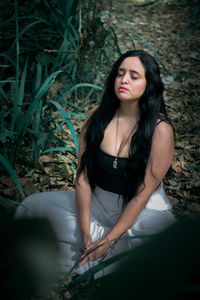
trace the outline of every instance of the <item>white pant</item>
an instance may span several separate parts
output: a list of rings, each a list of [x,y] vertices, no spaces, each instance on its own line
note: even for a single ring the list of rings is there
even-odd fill
[[[16,213],[16,217],[46,217],[51,223],[54,229],[58,239],[60,247],[60,251],[58,259],[60,270],[64,271],[68,271],[77,263],[80,258],[81,253],[82,241],[76,210],[75,191],[59,191],[57,192],[44,192],[31,195],[24,200],[17,209]],[[139,245],[144,240],[141,238],[136,238],[128,239],[125,237],[134,237],[158,233],[165,229],[176,220],[170,210],[171,206],[169,201],[162,186],[158,191],[154,192],[150,198],[145,208],[134,223],[123,236],[122,239],[115,244],[109,252],[105,259],[107,259],[121,252]],[[93,241],[100,239],[109,231],[116,222],[122,211],[122,198],[115,194],[96,187],[95,191],[92,195],[91,204],[91,224],[90,228]],[[74,271],[82,273],[99,262],[97,261],[82,266]],[[113,268],[107,268],[107,274]]]

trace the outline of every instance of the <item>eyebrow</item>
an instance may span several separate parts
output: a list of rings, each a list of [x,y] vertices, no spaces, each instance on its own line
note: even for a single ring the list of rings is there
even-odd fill
[[[141,75],[138,71],[134,70],[130,70],[130,72],[135,73],[139,75]],[[118,71],[127,71],[123,68],[119,68]]]

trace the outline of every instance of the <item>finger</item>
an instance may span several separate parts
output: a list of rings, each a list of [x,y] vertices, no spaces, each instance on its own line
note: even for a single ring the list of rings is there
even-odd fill
[[[79,266],[83,265],[89,262],[90,261],[90,257],[89,256],[85,256],[85,254],[78,265]]]
[[[90,256],[88,255],[91,255],[94,250],[94,247],[88,247],[87,249],[86,247],[81,256],[81,258],[88,257]]]
[[[96,244],[97,243],[92,243],[86,247],[86,249],[88,252],[93,250],[94,248],[95,250]]]
[[[89,243],[91,242],[87,241],[85,242],[84,243],[84,247],[87,247],[91,244]]]
[[[88,246],[93,243],[92,240],[88,240],[85,242],[85,246]]]
[[[94,260],[98,258],[96,257],[99,255],[97,255],[95,247],[91,247],[90,251],[89,249],[84,253],[82,254],[81,259],[81,263],[80,261],[79,266],[83,265],[84,264]]]
[[[86,246],[82,248],[83,253],[84,252],[87,251],[87,247]]]
[[[87,254],[87,252],[84,252],[81,256],[80,258],[81,260],[85,258]]]
[[[102,254],[102,250],[100,250],[101,246],[104,246],[100,243],[102,242],[97,241],[95,242],[93,242],[88,248],[87,246],[87,250],[83,253],[82,252],[81,258],[81,262],[79,263],[79,267],[80,266],[90,261],[93,261],[99,258]]]
[[[85,247],[89,246],[92,242],[91,236],[90,238],[85,239],[83,244],[84,244]]]

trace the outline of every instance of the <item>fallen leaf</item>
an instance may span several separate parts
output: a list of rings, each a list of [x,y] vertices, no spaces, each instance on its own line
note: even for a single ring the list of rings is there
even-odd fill
[[[41,156],[40,155],[39,160],[44,163],[52,162],[53,161],[52,157],[45,155]]]
[[[179,162],[177,161],[173,161],[172,164],[172,169],[177,173],[181,173],[182,171],[182,169]]]

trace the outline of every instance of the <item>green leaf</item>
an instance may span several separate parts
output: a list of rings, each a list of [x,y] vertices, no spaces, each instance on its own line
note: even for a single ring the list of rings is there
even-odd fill
[[[56,77],[62,71],[59,71],[52,73],[45,81],[39,89],[35,96],[34,100],[32,101],[27,110],[24,116],[23,121],[22,123],[21,121],[21,125],[17,133],[18,135],[22,134],[22,136],[23,136],[27,128],[31,122],[32,120],[32,116],[36,109],[38,102],[43,95],[47,92],[49,88],[53,83]]]
[[[41,153],[44,154],[50,152],[59,151],[74,152],[75,150],[75,148],[69,147],[58,147],[56,148],[51,148],[44,151]]]
[[[145,3],[139,4],[134,4],[133,2],[133,6],[138,7],[144,7],[155,4],[156,3],[161,1],[159,0],[155,0],[153,1],[149,1]]]
[[[25,32],[35,25],[39,24],[40,23],[45,23],[50,25],[46,20],[40,19],[42,20],[38,20],[33,22],[29,24],[24,28],[23,29],[19,34],[19,40]]]
[[[8,96],[4,91],[2,87],[0,85],[0,94],[3,100],[4,99],[8,104]]]
[[[8,129],[4,128],[5,129],[1,130],[0,136],[0,140],[4,145],[6,142],[6,140],[8,137],[12,139],[14,138],[15,132],[13,131],[9,131]]]
[[[5,59],[6,57],[6,60],[10,61],[13,66],[16,67],[16,64],[11,57],[10,58],[7,54],[1,53],[0,52],[0,56],[4,57]]]
[[[14,204],[18,206],[20,205],[20,203],[14,200],[0,197],[0,200],[2,204],[2,200],[5,205],[5,207],[6,205],[7,207],[6,202],[12,203],[10,204]]]
[[[42,101],[39,102],[39,103],[37,112],[35,118],[34,135],[36,138],[36,142],[35,149],[33,149],[34,153],[35,162],[35,166],[37,165],[38,157],[39,157],[40,145],[40,139],[39,141],[40,134],[39,134],[41,118],[42,110]],[[43,138],[42,139],[43,141]]]
[[[35,85],[35,93],[38,89],[39,91],[40,84],[41,86],[42,72],[42,67],[40,63],[38,63],[36,69]]]
[[[24,97],[25,87],[27,71],[28,62],[28,58],[26,61],[22,75],[21,81],[20,83],[19,90],[18,99],[16,99],[17,105],[16,112],[15,111],[12,113],[17,113],[16,114],[15,118],[16,116],[17,121],[21,122],[20,118],[19,117],[21,113],[23,101],[24,101]],[[19,124],[17,124],[17,127],[19,127]]]
[[[89,279],[90,278],[96,273],[107,267],[112,264],[118,262],[122,259],[126,257],[126,258],[130,255],[131,255],[134,250],[135,249],[130,249],[126,251],[124,251],[122,252],[114,256],[113,256],[106,260],[104,260],[107,255],[109,252],[109,251],[102,257],[100,262],[96,265],[81,275],[75,278],[72,283],[75,284],[79,284],[84,281]],[[125,240],[138,239],[149,239],[152,237],[154,237],[160,234],[151,234],[153,235],[148,235],[130,236],[126,236],[119,238],[111,240],[111,241],[115,241],[120,242],[120,240]],[[64,282],[70,274],[72,274],[74,269],[76,268],[82,259],[80,259],[71,269],[66,275],[63,281]],[[91,254],[91,252],[96,250],[96,248],[90,252]],[[86,256],[88,255],[87,253]]]
[[[118,53],[121,57],[122,53],[120,47],[118,43],[117,34],[116,36],[115,31],[111,26],[110,28],[112,33],[112,37],[116,47]]]
[[[4,156],[0,154],[0,161],[8,172],[12,178],[17,188],[22,196],[25,197],[22,187],[14,171],[14,170],[8,161]]]
[[[51,100],[48,102],[50,102],[55,105],[60,112],[61,114],[64,118],[65,119],[68,126],[70,130],[73,141],[74,141],[76,152],[78,155],[78,141],[76,131],[75,132],[74,127],[71,121],[68,113],[64,110],[60,104],[55,101]]]
[[[168,74],[168,71],[160,57],[153,47],[136,31],[137,30],[131,29],[135,35],[147,45],[149,49],[151,49],[155,56],[158,60],[162,66],[165,72]]]
[[[77,84],[69,89],[68,91],[64,93],[62,98],[63,98],[70,94],[75,90],[81,87],[89,87],[103,91],[103,87],[102,87],[98,85],[87,83],[81,83]]]
[[[39,101],[42,96],[46,93],[49,88],[53,83],[58,74],[59,74],[63,71],[59,70],[55,72],[54,72],[50,75],[47,77],[45,81],[39,89],[35,96],[36,101]]]
[[[49,55],[43,53],[39,53],[38,55],[37,53],[36,60],[39,64],[44,66],[48,66],[50,62]]]

